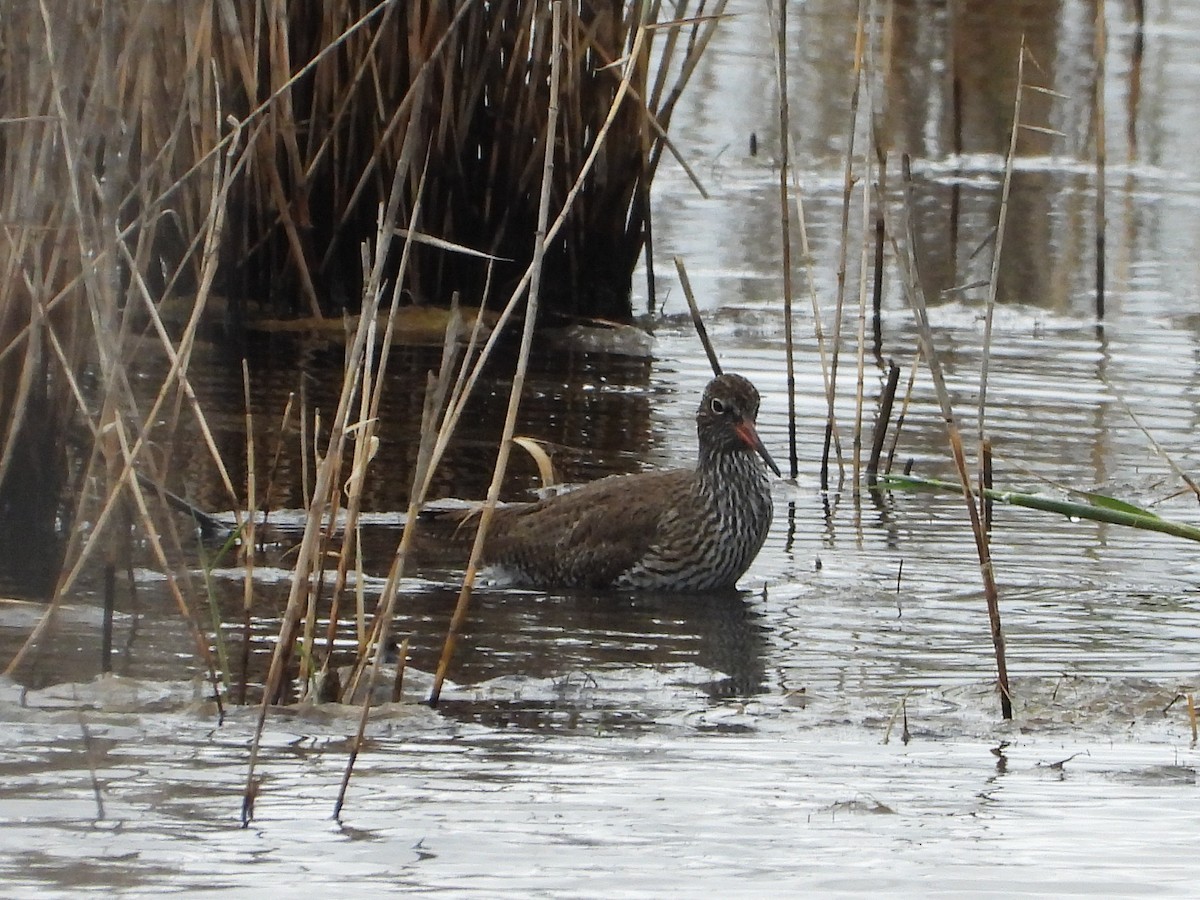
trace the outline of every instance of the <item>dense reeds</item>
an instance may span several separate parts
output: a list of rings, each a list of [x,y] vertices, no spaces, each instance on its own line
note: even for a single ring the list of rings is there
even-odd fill
[[[204,438],[231,510],[259,509],[259,482],[233,483],[187,373],[199,331],[215,326],[233,334],[254,319],[384,310],[351,323],[342,405],[305,458],[310,519],[283,642],[300,641],[303,684],[326,672],[342,594],[355,558],[355,522],[397,307],[418,302],[504,305],[507,318],[519,314],[535,251],[543,273],[540,307],[549,314],[629,318],[629,278],[648,233],[648,192],[675,105],[725,4],[697,5],[698,17],[661,23],[658,3],[564,2],[561,38],[552,37],[549,2],[507,0],[497,3],[389,0],[293,6],[201,0],[163,5],[18,0],[0,18],[0,222],[0,532],[6,559],[37,559],[25,545],[50,547],[32,592],[58,600],[90,566],[103,565],[108,602],[130,560],[129,537],[142,536],[189,622],[215,688],[227,675],[193,609],[201,590],[171,566],[179,550],[165,461],[180,425]],[[331,550],[339,560],[324,648],[315,634],[324,563]],[[547,145],[551,60],[557,47],[562,61],[557,138]],[[130,387],[134,368],[163,373],[148,408]],[[537,239],[544,159],[552,162],[545,192],[553,219],[544,247]],[[448,420],[461,416],[463,394],[479,376],[462,372],[452,391]],[[362,653],[372,646],[361,595],[354,603]],[[243,534],[251,583],[254,532],[239,513],[234,534]],[[267,694],[282,697],[285,659]],[[345,508],[348,525],[338,534],[330,525]]]

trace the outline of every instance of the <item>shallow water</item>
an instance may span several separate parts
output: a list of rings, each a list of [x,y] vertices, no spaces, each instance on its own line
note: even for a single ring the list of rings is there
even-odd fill
[[[375,712],[340,823],[329,819],[358,711],[338,706],[285,708],[269,717],[253,825],[237,827],[255,710],[232,708],[222,725],[200,691],[190,636],[154,573],[140,568],[138,600],[119,609],[115,677],[95,682],[99,614],[92,591],[71,599],[45,652],[0,697],[0,884],[5,895],[246,893],[284,882],[323,892],[567,895],[809,891],[814,893],[1194,895],[1198,758],[1182,693],[1196,689],[1200,573],[1192,545],[1165,536],[997,506],[993,543],[1017,715],[1001,721],[983,595],[962,498],[900,492],[878,499],[818,489],[824,402],[806,280],[800,278],[797,310],[798,480],[776,486],[776,525],[737,598],[599,597],[488,589],[478,594],[439,709],[421,706],[455,594],[453,566],[429,560],[405,586],[396,631],[412,638],[407,701]],[[1040,111],[1064,137],[1036,136],[1018,159],[991,354],[986,426],[996,451],[996,483],[1025,490],[1094,489],[1195,522],[1195,501],[1120,404],[1126,402],[1176,466],[1196,472],[1200,340],[1196,310],[1196,113],[1200,12],[1183,3],[1149,10],[1139,106],[1130,103],[1132,24],[1109,8],[1109,295],[1102,329],[1093,314],[1092,175],[1086,133],[1091,4],[1031,4],[1004,23],[988,22],[985,3],[964,6],[963,38],[992,27],[999,58],[1029,28],[1049,86],[1071,96]],[[726,367],[751,376],[764,395],[759,431],[779,462],[787,459],[772,62],[759,6],[746,0],[717,40],[672,126],[678,145],[704,175],[713,199],[699,200],[680,170],[665,164],[657,183],[658,306],[653,362],[580,354],[534,369],[522,430],[560,444],[555,460],[569,480],[688,462],[694,452],[692,410],[709,373],[666,261],[682,254]],[[986,277],[988,253],[970,257],[995,220],[1011,92],[966,96],[963,155],[952,157],[936,60],[942,5],[914,2],[899,13],[913,58],[895,68],[911,87],[896,108],[895,149],[914,153],[927,291]],[[844,1],[792,14],[792,104],[824,329],[832,327],[853,4]],[[397,536],[427,351],[409,350],[394,367],[369,521],[366,592],[377,591]],[[973,442],[983,332],[982,288],[933,303],[932,325],[969,446]],[[259,421],[277,422],[299,368],[310,372],[309,402],[327,405],[341,350],[303,341],[269,347],[254,359]],[[918,379],[896,457],[919,474],[954,477],[934,396],[925,374]],[[438,493],[480,497],[487,484],[498,406],[484,397],[452,453]],[[196,379],[232,461],[241,457],[241,375],[216,351]],[[908,371],[917,337],[894,272],[885,289],[881,353]],[[267,654],[287,587],[286,556],[258,572],[257,654]],[[218,510],[213,476],[198,447],[174,449],[189,495]],[[284,451],[274,517],[284,532],[297,521],[298,457]],[[7,657],[35,620],[35,608],[0,607],[0,647]],[[854,429],[853,340],[843,352],[838,407],[844,442]],[[214,589],[237,636],[240,571],[217,572]],[[947,251],[946,204],[960,187],[958,245]],[[520,458],[506,495],[525,496],[534,468]],[[868,356],[864,392],[877,397],[883,375]],[[857,302],[855,247],[847,296]],[[754,158],[745,149],[752,130],[763,148]]]

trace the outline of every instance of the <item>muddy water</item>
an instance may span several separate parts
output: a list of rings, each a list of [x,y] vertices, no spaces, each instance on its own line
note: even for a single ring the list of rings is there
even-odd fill
[[[850,487],[822,494],[817,480],[824,407],[807,280],[801,275],[797,360],[800,477],[776,487],[776,526],[736,598],[600,597],[486,589],[479,594],[441,708],[420,705],[454,595],[453,566],[429,560],[406,586],[397,631],[413,636],[408,701],[376,712],[340,824],[329,819],[356,715],[343,707],[290,708],[270,717],[254,825],[236,827],[253,713],[234,708],[221,726],[198,691],[188,635],[154,573],[140,569],[138,600],[119,609],[115,679],[94,681],[99,616],[92,593],[75,597],[56,625],[54,648],[0,693],[0,894],[247,894],[283,882],[330,894],[435,891],[457,894],[823,893],[1192,895],[1197,875],[1198,759],[1181,693],[1196,689],[1200,573],[1193,546],[1170,537],[998,507],[993,542],[1017,710],[1012,724],[999,720],[985,610],[962,500],[918,493],[856,498]],[[1011,92],[973,70],[1009,66],[1021,29],[1033,34],[1043,84],[1068,96],[1030,111],[1062,136],[1033,135],[1017,161],[988,384],[986,423],[1000,484],[1029,490],[1096,489],[1195,522],[1196,502],[1121,405],[1126,402],[1176,466],[1197,472],[1198,359],[1196,124],[1200,10],[1150,4],[1136,103],[1132,23],[1110,4],[1107,317],[1099,328],[1094,306],[1094,184],[1087,140],[1092,4],[1029,4],[995,22],[987,4],[966,4],[953,28],[958,45],[977,48],[965,69],[962,155],[955,155],[942,64],[949,26],[940,3],[901,5],[892,148],[912,152],[935,337],[965,430],[973,434],[983,339],[981,288],[937,299],[936,291],[986,275],[989,254],[972,255],[995,219]],[[759,5],[743,2],[711,51],[673,130],[713,196],[701,201],[678,170],[665,167],[658,183],[656,345],[651,363],[580,353],[533,372],[522,430],[551,439],[568,479],[686,463],[694,452],[691,414],[708,372],[665,261],[683,255],[726,366],[753,377],[765,396],[760,429],[779,461],[787,458],[772,64]],[[824,3],[792,13],[792,105],[814,260],[812,277],[828,332],[835,288],[853,3]],[[367,592],[379,589],[406,488],[418,378],[431,357],[412,350],[393,373],[379,479],[372,485]],[[311,372],[310,402],[327,402],[340,350],[302,341],[255,355],[261,419],[277,418],[299,368]],[[919,377],[896,456],[922,474],[950,476],[945,437],[927,377]],[[486,483],[495,399],[484,398],[451,456],[441,493],[477,497]],[[240,457],[240,378],[216,350],[199,379],[233,459]],[[885,287],[881,355],[908,368],[917,339],[894,273]],[[284,557],[259,572],[257,630],[266,654],[287,580]],[[284,451],[277,522],[297,521],[298,459]],[[853,432],[853,351],[844,351],[837,406],[845,437]],[[205,498],[212,474],[186,446],[175,449],[190,494]],[[0,614],[6,655],[37,611],[7,606]],[[214,588],[231,620],[241,596],[239,574],[218,571]],[[522,460],[505,492],[521,497],[534,478]],[[868,355],[864,392],[877,396],[882,373]],[[947,215],[959,203],[956,244]]]

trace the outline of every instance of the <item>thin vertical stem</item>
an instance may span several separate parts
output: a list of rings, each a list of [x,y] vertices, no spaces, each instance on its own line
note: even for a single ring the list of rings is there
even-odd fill
[[[779,196],[782,252],[781,260],[784,297],[784,328],[787,380],[789,457],[789,475],[793,480],[798,476],[793,319],[793,294],[789,197],[790,135],[786,40],[787,30],[787,0],[779,0],[777,40],[777,62],[780,128]]]
[[[1015,93],[1012,124],[1001,193],[1001,199],[996,230],[985,311],[978,410],[978,437],[980,442],[984,441],[986,404],[990,358],[991,339],[995,307],[997,298],[1000,267],[1014,164],[1019,130],[1024,81],[1025,43],[1022,37],[1017,70],[1017,88]]]
[[[998,595],[989,545],[967,465],[960,430],[952,406],[939,358],[936,354],[915,253],[915,235],[912,225],[912,180],[908,155],[902,159],[905,190],[905,234],[907,246],[905,252],[895,245],[894,229],[890,229],[894,250],[903,272],[906,292],[916,321],[921,353],[925,357],[941,411],[953,460],[958,474],[976,545],[988,614],[997,672],[997,681],[1001,695],[1001,712],[1004,719],[1012,719],[1012,700],[1007,670],[1005,644],[1000,617]]]
[[[1101,321],[1105,318],[1106,223],[1105,201],[1106,179],[1106,130],[1105,91],[1107,40],[1105,5],[1104,0],[1096,0],[1095,40],[1096,73],[1094,114],[1096,182],[1095,210],[1096,228],[1095,243],[1096,311],[1097,319]]]
[[[475,577],[480,566],[486,533],[494,513],[510,453],[537,313],[541,278],[541,269],[547,243],[550,197],[552,190],[559,102],[562,2],[556,0],[553,4],[550,89],[541,192],[537,227],[522,337],[497,459],[485,503],[480,518],[463,582],[443,647],[430,697],[430,705],[437,704],[462,625],[465,621]],[[619,93],[614,105],[622,99]]]
[[[855,51],[852,70],[853,84],[850,104],[848,132],[843,174],[843,204],[840,233],[836,300],[832,333],[830,374],[827,386],[827,416],[820,474],[821,488],[827,490],[829,486],[829,456],[835,417],[836,382],[841,339],[841,329],[846,287],[850,206],[853,183],[853,160],[865,46],[866,0],[859,0],[856,30]]]

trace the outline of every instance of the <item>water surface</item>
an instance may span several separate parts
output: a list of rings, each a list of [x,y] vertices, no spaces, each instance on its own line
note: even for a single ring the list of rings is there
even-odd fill
[[[924,494],[856,495],[852,488],[858,238],[853,236],[837,406],[846,468],[829,493],[818,484],[825,409],[809,282],[827,333],[832,329],[855,3],[833,2],[793,9],[789,39],[791,104],[814,263],[797,271],[798,479],[776,485],[777,521],[739,596],[715,598],[560,595],[489,587],[477,595],[441,707],[421,706],[456,592],[452,563],[425,561],[405,585],[396,631],[412,638],[406,701],[376,711],[340,823],[330,817],[358,712],[338,706],[285,708],[269,717],[254,824],[237,827],[254,710],[231,708],[222,725],[203,693],[189,635],[155,573],[141,566],[137,602],[121,598],[114,678],[95,681],[99,613],[92,589],[69,599],[47,648],[0,695],[0,876],[7,896],[80,892],[244,894],[283,882],[323,892],[567,895],[809,891],[819,893],[1192,895],[1196,881],[1197,757],[1183,694],[1196,688],[1200,573],[1191,544],[1160,535],[999,507],[992,539],[1017,716],[1001,721],[979,571],[961,497]],[[1128,8],[1109,5],[1107,315],[1096,319],[1091,130],[1092,3],[1023,4],[998,20],[988,4],[911,3],[899,4],[888,121],[893,199],[899,151],[913,154],[918,236],[936,341],[969,446],[973,448],[984,336],[984,289],[939,293],[987,275],[986,241],[997,216],[1019,34],[1030,33],[1039,83],[1067,95],[1027,111],[1060,136],[1030,133],[1017,158],[991,347],[986,416],[999,484],[1029,490],[1096,489],[1194,523],[1197,503],[1167,462],[1196,472],[1200,323],[1196,315],[1197,117],[1200,12],[1185,4],[1149,5],[1140,65]],[[746,0],[723,28],[674,120],[675,141],[704,177],[712,199],[700,200],[681,171],[665,163],[656,186],[657,307],[652,361],[574,352],[534,366],[520,428],[556,444],[555,460],[568,480],[688,463],[694,457],[693,409],[709,374],[668,261],[683,256],[725,366],[752,377],[764,395],[759,429],[778,461],[787,457],[773,62],[760,6]],[[378,592],[399,532],[428,350],[404,352],[391,372],[380,459],[368,493],[366,593]],[[277,422],[302,369],[310,403],[329,409],[341,350],[295,339],[260,348],[253,360],[258,421]],[[507,383],[499,373],[474,410],[437,484],[440,496],[479,497],[485,491]],[[931,385],[920,373],[896,455],[921,475],[954,477]],[[240,372],[215,348],[196,374],[230,461],[242,458]],[[918,342],[893,265],[884,287],[880,355],[908,371]],[[256,655],[268,653],[288,586],[284,538],[257,578]],[[224,508],[200,447],[174,448],[186,493],[213,509]],[[273,500],[285,539],[302,496],[298,451],[286,445]],[[961,139],[949,116],[947,48],[964,50]],[[240,569],[214,578],[231,638],[239,634]],[[36,609],[0,608],[0,643],[8,654],[29,631]],[[868,351],[863,372],[868,439],[884,374]],[[518,457],[505,496],[527,497],[535,470]],[[1163,452],[1157,452],[1123,406],[1128,404]]]

